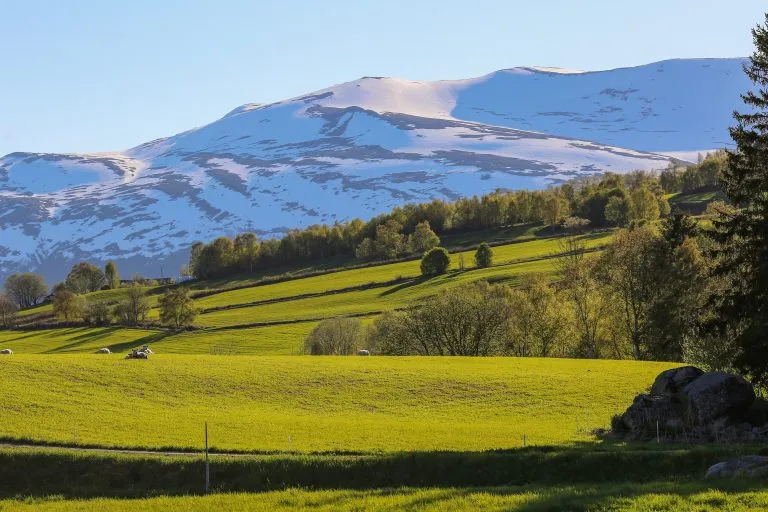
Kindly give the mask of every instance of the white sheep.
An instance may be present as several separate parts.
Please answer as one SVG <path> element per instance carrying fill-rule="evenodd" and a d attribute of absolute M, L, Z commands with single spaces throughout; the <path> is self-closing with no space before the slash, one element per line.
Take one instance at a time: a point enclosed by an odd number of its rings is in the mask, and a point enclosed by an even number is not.
<path fill-rule="evenodd" d="M 111 350 L 108 348 L 102 348 L 97 351 L 97 354 L 111 354 Z"/>
<path fill-rule="evenodd" d="M 12 355 L 13 353 L 14 352 L 10 349 L 2 349 L 4 350 L 0 350 L 0 354 L 5 355 Z"/>

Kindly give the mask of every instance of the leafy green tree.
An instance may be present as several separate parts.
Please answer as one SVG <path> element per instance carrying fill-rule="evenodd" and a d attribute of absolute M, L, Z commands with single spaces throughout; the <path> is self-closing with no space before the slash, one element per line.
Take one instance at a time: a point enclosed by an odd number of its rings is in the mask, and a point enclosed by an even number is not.
<path fill-rule="evenodd" d="M 105 275 L 107 286 L 111 289 L 116 289 L 120 287 L 120 276 L 118 271 L 117 264 L 113 261 L 108 261 L 105 267 L 104 275 Z"/>
<path fill-rule="evenodd" d="M 563 317 L 562 311 L 564 306 L 549 281 L 548 276 L 540 274 L 523 275 L 520 286 L 510 291 L 509 335 L 505 353 L 520 357 L 533 356 L 538 357 L 567 356 L 566 347 L 567 325 Z"/>
<path fill-rule="evenodd" d="M 730 129 L 738 150 L 728 153 L 728 164 L 721 174 L 721 184 L 726 195 L 736 208 L 723 209 L 713 220 L 716 241 L 714 278 L 725 278 L 729 284 L 716 292 L 713 298 L 717 308 L 717 315 L 708 325 L 722 337 L 733 336 L 740 350 L 732 364 L 757 382 L 768 383 L 768 285 L 768 184 L 768 54 L 768 13 L 763 23 L 752 30 L 756 49 L 744 71 L 757 88 L 742 95 L 747 111 L 734 114 L 737 126 Z"/>
<path fill-rule="evenodd" d="M 198 313 L 198 309 L 186 288 L 177 287 L 168 290 L 159 300 L 160 319 L 163 324 L 170 325 L 176 329 L 178 329 L 192 324 Z"/>
<path fill-rule="evenodd" d="M 241 268 L 250 272 L 252 272 L 259 259 L 260 248 L 257 236 L 253 233 L 248 232 L 236 236 L 234 243 L 234 250 L 238 261 Z"/>
<path fill-rule="evenodd" d="M 85 299 L 68 290 L 64 290 L 56 293 L 53 299 L 53 311 L 56 316 L 66 321 L 72 321 L 83 317 L 86 311 L 87 303 Z"/>
<path fill-rule="evenodd" d="M 647 186 L 643 185 L 632 192 L 631 197 L 631 205 L 632 203 L 631 215 L 632 219 L 638 221 L 652 221 L 657 220 L 660 216 L 660 209 L 659 200 L 656 196 Z"/>
<path fill-rule="evenodd" d="M 374 251 L 377 258 L 384 259 L 393 259 L 404 255 L 407 251 L 406 237 L 402 233 L 402 225 L 395 220 L 388 220 L 385 224 L 377 226 L 376 231 L 376 237 L 374 241 Z"/>
<path fill-rule="evenodd" d="M 604 353 L 605 338 L 604 333 L 608 304 L 595 277 L 594 261 L 587 258 L 584 242 L 573 237 L 569 237 L 560 242 L 560 254 L 557 261 L 558 270 L 561 277 L 564 296 L 567 304 L 572 310 L 578 340 L 572 354 L 577 357 L 598 358 Z"/>
<path fill-rule="evenodd" d="M 0 327 L 9 327 L 15 323 L 16 315 L 18 311 L 18 306 L 6 295 L 0 295 Z"/>
<path fill-rule="evenodd" d="M 435 247 L 439 246 L 440 242 L 440 238 L 432 230 L 428 221 L 424 221 L 417 224 L 414 231 L 410 236 L 409 240 L 412 251 L 421 254 Z"/>
<path fill-rule="evenodd" d="M 475 253 L 474 257 L 475 261 L 475 265 L 479 268 L 483 268 L 490 267 L 493 263 L 493 252 L 492 248 L 488 244 L 484 242 L 479 245 Z"/>
<path fill-rule="evenodd" d="M 565 197 L 559 193 L 558 189 L 552 189 L 544 201 L 544 207 L 543 211 L 544 215 L 544 222 L 553 227 L 557 224 L 560 219 L 567 216 L 569 213 L 569 203 Z"/>
<path fill-rule="evenodd" d="M 446 272 L 450 265 L 450 256 L 447 250 L 441 247 L 437 247 L 428 251 L 422 258 L 420 266 L 422 275 L 427 276 L 432 276 L 442 274 Z"/>
<path fill-rule="evenodd" d="M 375 256 L 373 240 L 370 238 L 364 238 L 360 243 L 356 249 L 355 254 L 357 258 L 366 260 L 373 259 Z"/>
<path fill-rule="evenodd" d="M 614 226 L 624 226 L 628 224 L 630 219 L 632 206 L 630 200 L 624 196 L 613 196 L 608 201 L 605 207 L 605 211 L 604 215 L 607 222 Z"/>
<path fill-rule="evenodd" d="M 81 262 L 74 265 L 67 276 L 65 282 L 68 289 L 77 294 L 91 293 L 99 290 L 105 285 L 107 281 L 103 272 L 96 266 L 86 262 Z"/>
<path fill-rule="evenodd" d="M 37 304 L 47 295 L 47 287 L 43 279 L 39 274 L 31 273 L 15 273 L 8 277 L 4 285 L 6 293 L 20 308 L 28 308 Z"/>
<path fill-rule="evenodd" d="M 647 359 L 653 342 L 650 326 L 655 303 L 659 294 L 659 288 L 669 276 L 664 266 L 666 260 L 660 250 L 660 243 L 649 228 L 637 228 L 630 230 L 621 230 L 617 232 L 613 242 L 604 252 L 600 261 L 601 269 L 612 298 L 617 301 L 620 327 L 632 350 L 633 359 Z"/>

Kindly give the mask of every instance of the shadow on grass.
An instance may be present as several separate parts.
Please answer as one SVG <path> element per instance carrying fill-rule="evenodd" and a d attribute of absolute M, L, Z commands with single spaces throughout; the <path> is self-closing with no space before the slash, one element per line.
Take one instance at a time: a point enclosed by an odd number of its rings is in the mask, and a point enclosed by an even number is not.
<path fill-rule="evenodd" d="M 624 445 L 592 442 L 558 447 L 537 447 L 481 452 L 417 452 L 354 454 L 340 453 L 308 454 L 275 453 L 256 455 L 211 455 L 211 488 L 217 492 L 256 492 L 294 488 L 328 489 L 441 488 L 520 486 L 564 487 L 572 485 L 589 486 L 631 484 L 665 481 L 700 481 L 707 468 L 716 462 L 748 453 L 768 453 L 768 447 L 741 445 L 690 446 L 656 445 Z M 60 495 L 66 497 L 134 497 L 196 494 L 201 492 L 205 474 L 203 457 L 199 454 L 134 453 L 36 448 L 0 448 L 0 497 Z M 594 499 L 603 499 L 599 492 Z"/>
<path fill-rule="evenodd" d="M 109 336 L 116 332 L 120 332 L 123 328 L 117 326 L 94 329 L 89 328 L 84 329 L 86 332 L 70 339 L 71 343 L 59 346 L 44 353 L 48 354 L 53 354 L 67 352 L 71 351 L 79 347 Z M 153 342 L 157 342 L 165 337 L 170 333 L 164 332 L 152 332 L 146 336 L 130 341 L 106 345 L 112 352 L 120 352 L 125 350 Z"/>
<path fill-rule="evenodd" d="M 152 332 L 140 338 L 125 342 L 112 344 L 107 346 L 112 352 L 122 352 L 145 345 L 150 345 L 154 343 L 158 343 L 163 340 L 174 335 L 176 333 L 169 331 L 162 331 L 158 332 Z"/>
<path fill-rule="evenodd" d="M 416 277 L 405 282 L 401 284 L 388 289 L 380 293 L 378 297 L 383 297 L 394 294 L 409 288 L 429 281 L 432 277 Z"/>

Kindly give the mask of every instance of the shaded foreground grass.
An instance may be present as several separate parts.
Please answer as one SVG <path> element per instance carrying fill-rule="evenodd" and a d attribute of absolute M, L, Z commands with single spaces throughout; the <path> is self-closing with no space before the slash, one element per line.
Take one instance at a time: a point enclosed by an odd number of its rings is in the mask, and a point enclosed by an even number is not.
<path fill-rule="evenodd" d="M 100 499 L 77 501 L 51 500 L 12 501 L 0 502 L 0 510 L 11 512 L 27 512 L 32 511 L 53 512 L 66 511 L 99 512 L 180 510 L 221 512 L 246 510 L 271 512 L 304 510 L 329 511 L 353 511 L 368 510 L 391 511 L 454 511 L 458 510 L 517 511 L 581 510 L 600 511 L 679 511 L 683 510 L 712 511 L 728 510 L 734 512 L 767 510 L 768 506 L 768 493 L 763 486 L 753 483 L 706 484 L 701 482 L 656 482 L 643 484 L 543 487 L 438 488 L 418 489 L 406 488 L 363 491 L 346 490 L 312 491 L 295 489 L 255 494 L 220 494 L 198 497 L 163 497 L 135 500 Z"/>
<path fill-rule="evenodd" d="M 375 489 L 409 487 L 472 487 L 510 485 L 553 486 L 640 483 L 661 481 L 692 482 L 700 480 L 707 468 L 715 462 L 745 453 L 765 453 L 766 447 L 745 446 L 663 447 L 601 445 L 596 442 L 557 447 L 533 447 L 502 451 L 474 452 L 405 452 L 371 455 L 291 454 L 229 456 L 211 455 L 211 489 L 215 492 L 256 492 L 294 488 L 323 489 Z M 181 455 L 137 454 L 34 448 L 6 448 L 0 448 L 0 498 L 61 496 L 68 498 L 113 497 L 127 498 L 172 495 L 201 494 L 204 487 L 204 461 L 200 454 Z"/>
<path fill-rule="evenodd" d="M 608 426 L 611 416 L 620 411 L 661 372 L 675 363 L 519 358 L 361 357 L 331 357 L 249 356 L 225 357 L 159 354 L 148 360 L 125 360 L 118 355 L 16 355 L 0 359 L 4 398 L 0 437 L 97 446 L 202 448 L 204 422 L 210 423 L 211 445 L 221 450 L 318 451 L 486 450 L 521 446 L 524 434 L 529 444 L 555 444 L 590 439 L 589 429 Z"/>

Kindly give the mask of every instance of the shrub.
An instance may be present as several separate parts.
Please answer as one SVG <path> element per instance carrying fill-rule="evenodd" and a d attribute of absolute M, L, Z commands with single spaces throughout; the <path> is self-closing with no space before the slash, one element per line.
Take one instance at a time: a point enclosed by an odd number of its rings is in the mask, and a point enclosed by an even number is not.
<path fill-rule="evenodd" d="M 449 267 L 450 263 L 450 256 L 447 250 L 441 247 L 437 247 L 428 251 L 421 260 L 421 273 L 425 276 L 431 276 L 445 273 Z"/>
<path fill-rule="evenodd" d="M 335 318 L 322 321 L 310 332 L 305 341 L 304 348 L 305 353 L 311 355 L 350 355 L 356 353 L 360 345 L 362 330 L 362 324 L 358 319 L 348 318 Z"/>
<path fill-rule="evenodd" d="M 483 268 L 491 266 L 493 262 L 493 252 L 490 246 L 486 243 L 482 243 L 478 248 L 475 254 L 475 263 L 478 268 Z"/>

